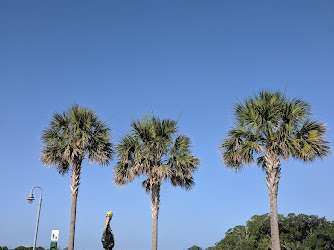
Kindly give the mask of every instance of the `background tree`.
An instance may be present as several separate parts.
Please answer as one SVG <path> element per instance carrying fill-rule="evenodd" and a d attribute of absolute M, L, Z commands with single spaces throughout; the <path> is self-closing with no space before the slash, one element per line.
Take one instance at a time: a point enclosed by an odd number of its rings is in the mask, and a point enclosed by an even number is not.
<path fill-rule="evenodd" d="M 67 111 L 60 113 L 54 113 L 48 128 L 43 131 L 42 136 L 43 147 L 42 152 L 41 161 L 49 167 L 55 167 L 62 176 L 70 170 L 72 170 L 71 183 L 71 209 L 70 230 L 68 250 L 74 250 L 74 245 L 76 214 L 78 191 L 80 183 L 80 177 L 83 159 L 87 158 L 89 163 L 96 163 L 104 165 L 108 165 L 112 157 L 113 151 L 111 142 L 110 129 L 105 122 L 101 121 L 94 111 L 77 105 L 72 105 Z"/>
<path fill-rule="evenodd" d="M 15 250 L 32 250 L 33 248 L 34 247 L 29 247 L 19 246 L 14 249 Z M 37 249 L 35 250 L 44 250 L 46 249 L 40 246 L 35 248 Z M 2 249 L 5 250 L 5 248 Z M 6 249 L 8 250 L 8 248 Z M 1 247 L 0 249 L 1 250 Z"/>
<path fill-rule="evenodd" d="M 334 249 L 334 222 L 328 221 L 324 218 L 320 218 L 314 215 L 306 215 L 302 214 L 296 215 L 291 212 L 288 216 L 278 215 L 280 228 L 281 244 L 283 249 L 301 249 Z M 251 220 L 247 221 L 245 226 L 239 225 L 226 231 L 225 237 L 221 241 L 217 242 L 215 246 L 207 248 L 206 250 L 236 250 L 253 249 L 266 250 L 271 249 L 270 228 L 270 217 L 268 213 L 263 215 L 256 215 L 251 218 Z"/>
<path fill-rule="evenodd" d="M 161 120 L 154 116 L 145 116 L 140 120 L 131 122 L 131 132 L 124 136 L 118 144 L 116 149 L 118 160 L 114 170 L 114 181 L 118 186 L 123 186 L 142 175 L 147 178 L 141 183 L 147 194 L 151 193 L 152 229 L 152 250 L 157 250 L 158 217 L 160 202 L 160 189 L 163 180 L 169 180 L 173 186 L 178 186 L 188 190 L 194 185 L 193 174 L 199 167 L 199 160 L 190 153 L 191 141 L 187 135 L 177 135 L 177 122 L 169 119 L 165 119 Z"/>
<path fill-rule="evenodd" d="M 235 126 L 228 133 L 227 139 L 224 139 L 220 147 L 222 154 L 222 159 L 227 168 L 236 171 L 240 170 L 246 165 L 255 162 L 266 172 L 266 181 L 269 192 L 270 201 L 271 229 L 272 248 L 276 250 L 280 249 L 279 233 L 277 211 L 277 197 L 281 166 L 281 160 L 286 161 L 289 157 L 306 162 L 313 161 L 317 158 L 323 158 L 328 155 L 330 149 L 327 145 L 328 143 L 323 139 L 326 132 L 325 124 L 311 118 L 310 105 L 304 101 L 297 99 L 289 99 L 279 92 L 263 91 L 235 105 L 234 109 L 235 121 Z"/>
<path fill-rule="evenodd" d="M 287 217 L 283 217 L 281 223 L 280 236 L 281 234 L 281 245 L 288 249 L 334 249 L 334 222 L 327 221 L 324 217 L 320 218 L 315 215 L 309 215 L 301 214 L 297 215 L 290 213 Z"/>
<path fill-rule="evenodd" d="M 202 248 L 196 245 L 193 245 L 193 246 L 187 249 L 188 250 L 204 250 Z"/>

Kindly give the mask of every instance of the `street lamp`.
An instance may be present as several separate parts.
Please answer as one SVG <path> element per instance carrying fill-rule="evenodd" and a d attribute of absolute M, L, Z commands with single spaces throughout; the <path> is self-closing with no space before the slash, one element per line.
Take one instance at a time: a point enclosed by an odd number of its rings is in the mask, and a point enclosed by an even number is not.
<path fill-rule="evenodd" d="M 39 204 L 37 218 L 35 233 L 34 240 L 33 250 L 37 249 L 36 248 L 36 245 L 38 229 L 40 213 L 41 206 L 42 200 L 42 188 L 38 186 L 34 186 L 31 190 L 31 192 L 28 198 L 27 199 L 30 204 L 35 200 L 33 194 L 33 189 L 35 188 L 39 188 L 41 191 L 39 202 Z"/>

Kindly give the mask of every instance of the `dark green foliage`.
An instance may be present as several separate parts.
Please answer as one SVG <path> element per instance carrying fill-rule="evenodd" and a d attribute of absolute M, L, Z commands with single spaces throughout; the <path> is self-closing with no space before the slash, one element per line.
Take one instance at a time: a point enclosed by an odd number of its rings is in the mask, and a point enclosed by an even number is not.
<path fill-rule="evenodd" d="M 297 216 L 294 214 L 290 214 L 281 221 L 281 242 L 282 246 L 286 248 L 297 249 L 334 249 L 334 222 L 327 221 L 324 217 L 320 218 L 314 215 L 309 216 L 307 215 L 301 214 Z"/>
<path fill-rule="evenodd" d="M 14 249 L 15 250 L 32 250 L 33 248 L 34 247 L 29 247 L 19 246 Z"/>
<path fill-rule="evenodd" d="M 1 247 L 0 245 L 0 250 L 8 250 L 10 249 L 6 246 Z"/>
<path fill-rule="evenodd" d="M 202 248 L 196 245 L 193 246 L 187 249 L 188 250 L 202 250 Z"/>
<path fill-rule="evenodd" d="M 327 221 L 324 217 L 320 218 L 314 215 L 306 215 L 302 214 L 296 215 L 291 213 L 287 216 L 279 215 L 280 240 L 281 248 L 284 249 L 334 249 L 334 222 Z M 226 231 L 225 237 L 221 241 L 217 242 L 215 246 L 207 248 L 206 250 L 230 250 L 259 249 L 267 250 L 271 249 L 270 226 L 270 217 L 268 213 L 263 215 L 256 215 L 252 217 L 250 221 L 247 221 L 245 226 L 239 225 Z"/>
<path fill-rule="evenodd" d="M 15 250 L 32 250 L 33 248 L 34 247 L 29 247 L 19 246 L 14 249 Z M 37 250 L 44 250 L 46 249 L 40 246 L 35 248 Z M 8 250 L 8 249 L 7 247 L 3 247 L 1 248 L 0 246 L 0 250 Z"/>

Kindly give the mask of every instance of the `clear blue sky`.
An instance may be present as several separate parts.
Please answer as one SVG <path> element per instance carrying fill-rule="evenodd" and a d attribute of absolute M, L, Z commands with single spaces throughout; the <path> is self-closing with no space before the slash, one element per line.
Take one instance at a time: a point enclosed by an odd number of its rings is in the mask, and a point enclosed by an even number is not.
<path fill-rule="evenodd" d="M 264 173 L 254 165 L 237 174 L 227 171 L 220 161 L 217 146 L 232 124 L 232 106 L 236 101 L 263 89 L 283 90 L 288 79 L 287 96 L 305 99 L 313 106 L 314 117 L 328 124 L 328 141 L 334 141 L 333 95 L 334 87 L 334 1 L 221 1 L 215 0 L 127 1 L 30 1 L 2 0 L 0 4 L 0 107 L 1 111 L 0 176 L 1 211 L 0 216 L 0 246 L 32 245 L 33 241 L 38 202 L 29 205 L 26 200 L 32 187 L 39 184 L 43 189 L 43 198 L 38 239 L 38 245 L 49 247 L 51 230 L 60 229 L 59 247 L 67 247 L 69 229 L 70 207 L 70 175 L 63 177 L 40 163 L 41 131 L 48 126 L 52 113 L 64 110 L 74 103 L 92 108 L 112 127 L 114 144 L 129 130 L 130 120 L 152 112 L 161 118 L 177 118 L 182 114 L 179 124 L 180 132 L 189 135 L 194 142 L 193 153 L 201 159 L 201 169 L 195 174 L 196 186 L 189 192 L 163 184 L 161 192 L 161 204 L 159 220 L 159 250 L 181 250 L 195 244 L 205 248 L 222 239 L 227 229 L 243 223 L 253 215 L 269 212 L 269 200 Z M 116 239 L 116 250 L 148 250 L 151 244 L 151 221 L 150 198 L 140 186 L 140 178 L 121 190 L 112 184 L 114 163 L 104 168 L 84 162 L 78 200 L 76 238 L 76 250 L 102 250 L 101 239 L 106 211 L 113 210 L 115 215 L 111 223 Z M 278 199 L 278 210 L 281 214 L 295 213 L 315 214 L 334 221 L 334 202 L 333 195 L 334 159 L 332 155 L 324 161 L 318 160 L 311 164 L 289 161 L 283 164 Z M 35 190 L 36 200 L 40 194 Z"/>

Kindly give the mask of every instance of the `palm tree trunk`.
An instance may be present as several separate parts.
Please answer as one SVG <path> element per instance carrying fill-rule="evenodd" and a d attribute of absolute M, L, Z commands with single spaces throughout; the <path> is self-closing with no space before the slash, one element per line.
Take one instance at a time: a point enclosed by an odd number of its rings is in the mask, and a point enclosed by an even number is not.
<path fill-rule="evenodd" d="M 72 171 L 71 186 L 71 208 L 70 227 L 69 242 L 68 246 L 68 250 L 74 250 L 75 229 L 76 223 L 76 211 L 77 203 L 78 191 L 80 183 L 80 180 L 81 164 L 76 165 L 78 166 L 73 167 Z"/>
<path fill-rule="evenodd" d="M 152 244 L 151 249 L 153 250 L 157 250 L 158 236 L 158 218 L 160 202 L 160 185 L 158 184 L 153 184 L 152 187 L 151 200 L 152 220 Z"/>
<path fill-rule="evenodd" d="M 270 204 L 270 210 L 271 230 L 272 250 L 280 250 L 279 230 L 278 223 L 277 201 L 278 187 L 279 182 L 280 178 L 280 170 L 281 172 L 279 157 L 273 154 L 266 152 L 265 156 L 266 170 L 266 181 L 269 192 Z"/>
<path fill-rule="evenodd" d="M 272 247 L 272 250 L 280 250 L 279 230 L 278 224 L 277 205 L 277 194 L 270 194 L 270 210 L 271 228 Z"/>

